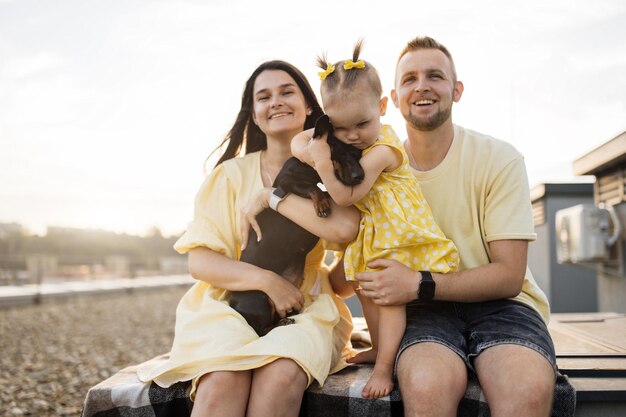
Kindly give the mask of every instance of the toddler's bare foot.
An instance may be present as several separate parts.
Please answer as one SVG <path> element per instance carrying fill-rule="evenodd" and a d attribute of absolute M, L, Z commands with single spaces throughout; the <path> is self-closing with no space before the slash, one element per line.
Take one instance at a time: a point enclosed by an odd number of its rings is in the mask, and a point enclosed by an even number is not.
<path fill-rule="evenodd" d="M 346 360 L 349 363 L 359 364 L 364 363 L 375 363 L 377 355 L 377 349 L 374 348 L 360 352 L 356 355 Z"/>
<path fill-rule="evenodd" d="M 389 395 L 393 388 L 392 373 L 391 369 L 381 369 L 375 367 L 371 376 L 364 388 L 362 392 L 362 398 L 380 398 Z"/>

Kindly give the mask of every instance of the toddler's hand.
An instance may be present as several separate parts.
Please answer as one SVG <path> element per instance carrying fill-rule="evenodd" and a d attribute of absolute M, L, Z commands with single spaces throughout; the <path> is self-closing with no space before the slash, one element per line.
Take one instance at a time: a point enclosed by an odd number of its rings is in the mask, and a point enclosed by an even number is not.
<path fill-rule="evenodd" d="M 295 158 L 296 157 L 302 162 L 312 167 L 316 166 L 315 165 L 308 147 L 308 143 L 307 141 L 307 145 L 303 147 L 299 153 L 298 154 L 294 153 Z M 315 139 L 311 139 L 309 140 L 313 140 Z"/>
<path fill-rule="evenodd" d="M 330 148 L 327 141 L 327 134 L 322 135 L 324 136 L 310 139 L 308 143 L 306 148 L 308 152 L 313 167 L 315 167 L 315 164 L 327 160 L 331 160 L 331 153 Z"/>

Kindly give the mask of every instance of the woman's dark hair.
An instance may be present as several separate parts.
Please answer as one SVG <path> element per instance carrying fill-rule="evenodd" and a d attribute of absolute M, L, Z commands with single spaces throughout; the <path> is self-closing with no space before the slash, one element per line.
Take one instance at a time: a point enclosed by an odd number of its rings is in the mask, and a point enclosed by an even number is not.
<path fill-rule="evenodd" d="M 280 70 L 289 74 L 294 80 L 302 92 L 306 103 L 311 109 L 311 114 L 306 117 L 304 130 L 314 127 L 316 121 L 323 113 L 314 92 L 304 74 L 294 66 L 286 62 L 277 60 L 262 63 L 252 74 L 246 82 L 242 96 L 241 107 L 234 124 L 219 146 L 208 157 L 227 144 L 226 149 L 216 164 L 216 167 L 223 162 L 238 155 L 243 147 L 246 154 L 268 148 L 266 136 L 253 121 L 253 90 L 256 79 L 265 70 Z"/>

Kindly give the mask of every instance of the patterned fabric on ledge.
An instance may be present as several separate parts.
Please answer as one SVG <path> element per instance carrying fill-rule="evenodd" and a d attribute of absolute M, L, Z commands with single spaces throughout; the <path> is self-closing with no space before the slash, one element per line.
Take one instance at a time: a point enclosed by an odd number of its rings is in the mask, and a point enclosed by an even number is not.
<path fill-rule="evenodd" d="M 190 415 L 192 404 L 188 398 L 191 383 L 185 382 L 178 383 L 167 389 L 161 388 L 153 383 L 143 383 L 138 380 L 136 374 L 137 365 L 122 370 L 89 390 L 85 400 L 82 417 L 185 417 Z M 315 383 L 306 391 L 300 414 L 301 417 L 337 417 L 360 416 L 403 417 L 403 408 L 400 395 L 396 387 L 390 396 L 375 400 L 361 398 L 360 394 L 372 370 L 372 365 L 349 366 L 337 374 L 329 376 L 323 387 Z M 476 379 L 470 377 L 465 395 L 459 406 L 458 417 L 489 417 L 489 409 Z M 552 417 L 573 417 L 576 403 L 575 391 L 564 375 L 558 375 Z M 168 355 L 163 355 L 150 360 L 155 363 L 164 361 Z"/>

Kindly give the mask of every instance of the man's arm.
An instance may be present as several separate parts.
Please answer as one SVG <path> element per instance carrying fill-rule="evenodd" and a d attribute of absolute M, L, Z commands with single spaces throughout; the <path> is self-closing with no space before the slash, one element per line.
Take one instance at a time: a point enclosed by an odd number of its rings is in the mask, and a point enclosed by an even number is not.
<path fill-rule="evenodd" d="M 488 243 L 492 261 L 485 265 L 462 271 L 443 274 L 436 273 L 432 274 L 436 283 L 435 300 L 442 301 L 467 302 L 477 302 L 516 297 L 521 292 L 527 265 L 528 240 L 499 240 Z M 377 260 L 368 265 L 374 268 L 382 268 L 378 271 L 359 273 L 355 276 L 360 282 L 362 294 L 371 298 L 378 305 L 402 305 L 415 300 L 421 276 L 420 272 L 414 271 L 398 262 L 389 260 Z"/>

